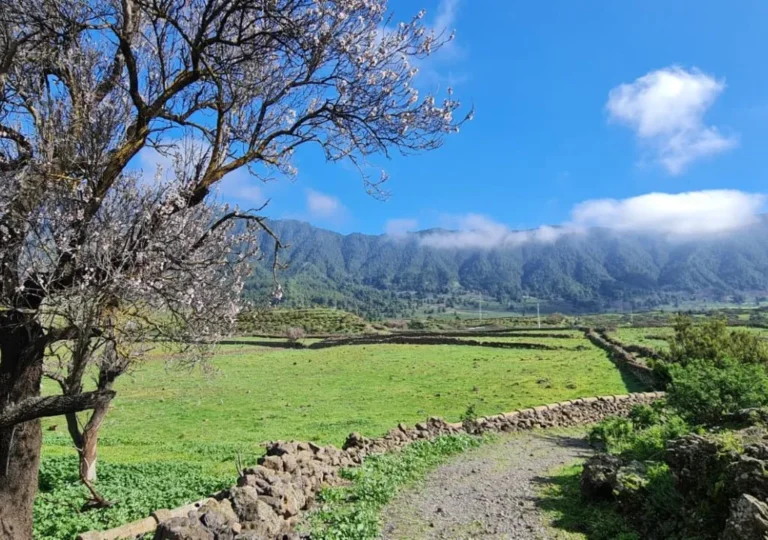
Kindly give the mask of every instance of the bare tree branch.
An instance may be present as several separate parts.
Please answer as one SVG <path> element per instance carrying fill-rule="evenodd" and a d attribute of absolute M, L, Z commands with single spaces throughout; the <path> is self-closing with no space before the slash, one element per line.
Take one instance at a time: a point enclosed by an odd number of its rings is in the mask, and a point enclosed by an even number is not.
<path fill-rule="evenodd" d="M 97 392 L 86 392 L 72 396 L 59 395 L 34 398 L 30 398 L 5 408 L 0 413 L 0 429 L 9 427 L 38 418 L 57 416 L 62 414 L 87 410 L 108 402 L 113 399 L 115 391 L 99 391 Z"/>

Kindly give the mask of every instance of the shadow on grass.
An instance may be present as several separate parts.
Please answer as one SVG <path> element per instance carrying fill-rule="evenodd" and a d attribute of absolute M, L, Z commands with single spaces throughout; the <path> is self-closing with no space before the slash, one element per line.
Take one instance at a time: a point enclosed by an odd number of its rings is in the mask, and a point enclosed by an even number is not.
<path fill-rule="evenodd" d="M 652 391 L 654 389 L 634 375 L 629 368 L 625 366 L 622 362 L 616 361 L 613 357 L 611 352 L 601 349 L 609 360 L 615 365 L 619 372 L 623 382 L 629 393 Z"/>
<path fill-rule="evenodd" d="M 584 538 L 588 540 L 640 540 L 640 536 L 627 525 L 623 518 L 610 502 L 587 502 L 582 499 L 579 487 L 579 481 L 582 467 L 580 463 L 554 471 L 551 475 L 537 477 L 532 481 L 540 486 L 539 494 L 534 503 L 550 518 L 551 527 L 559 531 L 570 533 L 575 538 Z"/>
<path fill-rule="evenodd" d="M 651 391 L 654 389 L 641 381 L 631 373 L 629 369 L 619 364 L 617 364 L 622 380 L 626 387 L 630 393 Z"/>

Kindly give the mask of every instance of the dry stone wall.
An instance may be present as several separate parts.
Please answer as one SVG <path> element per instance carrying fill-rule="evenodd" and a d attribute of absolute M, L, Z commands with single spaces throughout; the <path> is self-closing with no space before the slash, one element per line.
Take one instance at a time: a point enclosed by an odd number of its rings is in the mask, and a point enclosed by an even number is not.
<path fill-rule="evenodd" d="M 589 328 L 585 329 L 585 337 L 595 345 L 607 351 L 616 364 L 621 368 L 625 369 L 629 372 L 636 378 L 652 388 L 664 388 L 664 383 L 652 369 L 637 359 L 633 353 L 625 349 L 621 343 L 610 338 L 604 332 Z"/>
<path fill-rule="evenodd" d="M 575 426 L 594 423 L 609 416 L 626 416 L 635 405 L 648 404 L 663 397 L 663 391 L 625 395 L 583 398 L 486 417 L 460 423 L 448 423 L 439 418 L 431 418 L 412 427 L 401 424 L 380 438 L 368 438 L 356 433 L 350 434 L 341 449 L 331 446 L 320 446 L 313 443 L 276 441 L 268 444 L 264 455 L 255 467 L 244 469 L 235 486 L 210 498 L 180 509 L 156 511 L 152 517 L 108 531 L 86 533 L 80 536 L 80 540 L 111 540 L 121 538 L 132 538 L 155 531 L 155 540 L 291 540 L 299 538 L 294 528 L 302 511 L 308 509 L 321 487 L 340 483 L 339 470 L 358 465 L 368 456 L 398 450 L 415 441 L 433 439 L 440 436 L 463 433 L 474 434 L 523 431 L 540 428 Z"/>
<path fill-rule="evenodd" d="M 346 338 L 342 337 L 329 338 L 325 340 L 307 345 L 299 342 L 284 341 L 228 340 L 218 342 L 224 345 L 249 345 L 263 347 L 318 350 L 342 346 L 391 344 L 434 345 L 444 345 L 482 347 L 510 349 L 539 350 L 573 350 L 564 347 L 549 345 L 541 343 L 517 342 L 480 341 L 473 339 L 450 337 L 442 335 L 421 336 L 397 335 L 364 336 L 350 337 Z"/>

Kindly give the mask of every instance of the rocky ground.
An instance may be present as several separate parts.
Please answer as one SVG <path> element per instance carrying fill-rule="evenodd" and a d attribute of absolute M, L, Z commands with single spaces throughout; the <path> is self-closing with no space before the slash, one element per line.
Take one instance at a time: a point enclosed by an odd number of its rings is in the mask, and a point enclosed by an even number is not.
<path fill-rule="evenodd" d="M 592 453 L 583 438 L 583 432 L 574 430 L 550 430 L 545 432 L 521 433 L 502 437 L 498 443 L 489 444 L 461 456 L 431 473 L 424 482 L 399 496 L 384 512 L 384 524 L 382 538 L 387 540 L 416 539 L 535 539 L 558 538 L 557 534 L 549 528 L 537 505 L 537 494 L 548 472 L 560 466 L 587 458 Z"/>

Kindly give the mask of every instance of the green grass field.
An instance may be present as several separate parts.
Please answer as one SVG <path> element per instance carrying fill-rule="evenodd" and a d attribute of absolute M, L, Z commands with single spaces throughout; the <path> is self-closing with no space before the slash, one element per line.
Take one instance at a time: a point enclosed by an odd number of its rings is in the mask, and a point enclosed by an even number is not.
<path fill-rule="evenodd" d="M 610 332 L 611 336 L 626 344 L 630 344 L 641 345 L 655 349 L 659 351 L 665 351 L 669 349 L 669 343 L 665 340 L 660 338 L 666 337 L 671 338 L 674 334 L 672 327 L 640 327 L 624 328 L 622 327 Z"/>
<path fill-rule="evenodd" d="M 239 326 L 242 333 L 273 333 L 282 334 L 290 328 L 302 328 L 306 333 L 321 334 L 344 334 L 355 333 L 370 330 L 371 325 L 357 315 L 341 310 L 326 308 L 312 308 L 308 309 L 274 309 L 260 310 L 244 313 L 239 319 Z"/>
<path fill-rule="evenodd" d="M 357 431 L 369 436 L 380 436 L 400 422 L 412 424 L 434 415 L 456 422 L 471 405 L 479 416 L 585 396 L 627 393 L 644 389 L 617 369 L 604 352 L 583 339 L 540 339 L 556 347 L 572 341 L 585 346 L 584 350 L 529 351 L 477 347 L 385 344 L 366 346 L 347 346 L 316 350 L 287 350 L 245 345 L 223 345 L 211 362 L 212 372 L 168 370 L 160 353 L 155 353 L 132 373 L 118 380 L 116 398 L 102 428 L 99 452 L 100 470 L 105 471 L 98 488 L 119 502 L 111 509 L 82 513 L 78 509 L 86 500 L 85 489 L 77 482 L 75 454 L 62 417 L 44 420 L 43 477 L 47 478 L 36 503 L 36 538 L 72 538 L 76 532 L 107 528 L 145 516 L 154 509 L 190 502 L 236 481 L 235 459 L 239 453 L 246 465 L 253 464 L 263 451 L 261 444 L 267 440 L 293 439 L 340 445 L 350 432 Z M 186 479 L 182 486 L 171 478 L 180 474 Z M 55 392 L 54 386 L 46 383 L 44 391 Z"/>
<path fill-rule="evenodd" d="M 108 461 L 131 462 L 148 460 L 181 459 L 231 471 L 234 455 L 239 449 L 250 454 L 257 452 L 259 443 L 275 439 L 295 439 L 338 444 L 352 431 L 378 437 L 399 422 L 414 423 L 434 414 L 455 422 L 474 403 L 478 414 L 490 414 L 582 396 L 621 393 L 638 388 L 626 382 L 602 351 L 581 340 L 587 351 L 525 351 L 444 346 L 397 345 L 353 346 L 316 350 L 272 350 L 243 345 L 223 346 L 212 362 L 214 374 L 169 370 L 161 360 L 150 361 L 118 382 L 116 399 L 102 430 L 101 458 Z M 63 418 L 46 419 L 44 429 L 56 424 L 57 430 L 45 432 L 45 455 L 71 452 Z M 566 340 L 550 339 L 548 343 L 557 345 Z"/>

